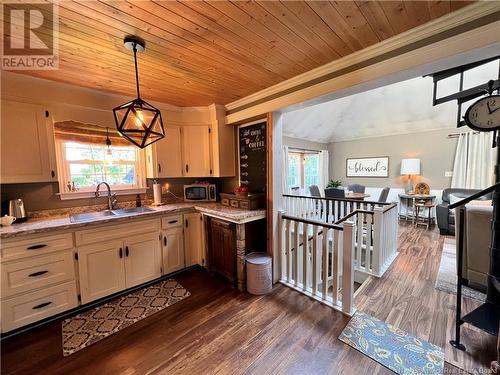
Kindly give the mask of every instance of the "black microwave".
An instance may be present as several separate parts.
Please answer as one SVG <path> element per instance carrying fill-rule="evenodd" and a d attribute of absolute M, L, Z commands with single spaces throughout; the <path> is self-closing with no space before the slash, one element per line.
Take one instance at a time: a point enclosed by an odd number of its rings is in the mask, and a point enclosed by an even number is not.
<path fill-rule="evenodd" d="M 187 201 L 216 201 L 217 199 L 216 192 L 216 188 L 215 184 L 192 184 L 190 185 L 184 185 L 184 200 Z"/>

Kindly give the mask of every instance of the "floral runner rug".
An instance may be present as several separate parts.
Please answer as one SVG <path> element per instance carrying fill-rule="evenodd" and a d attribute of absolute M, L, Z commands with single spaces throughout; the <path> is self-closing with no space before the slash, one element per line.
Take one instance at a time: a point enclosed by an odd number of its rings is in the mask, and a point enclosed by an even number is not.
<path fill-rule="evenodd" d="M 443 373 L 444 359 L 444 353 L 441 348 L 424 340 L 421 340 L 401 330 L 373 317 L 361 312 L 356 312 L 339 337 L 340 340 L 398 374 L 410 375 L 431 375 Z"/>

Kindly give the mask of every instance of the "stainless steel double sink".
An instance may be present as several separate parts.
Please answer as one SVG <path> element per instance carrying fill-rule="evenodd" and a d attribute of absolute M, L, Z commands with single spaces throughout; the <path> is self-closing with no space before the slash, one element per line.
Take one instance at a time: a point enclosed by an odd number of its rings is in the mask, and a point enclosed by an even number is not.
<path fill-rule="evenodd" d="M 111 210 L 99 211 L 83 213 L 78 214 L 70 215 L 70 221 L 74 223 L 76 222 L 80 222 L 96 220 L 108 217 L 124 216 L 135 215 L 133 214 L 143 213 L 154 212 L 155 210 L 145 207 L 133 207 L 135 208 L 130 208 Z"/>

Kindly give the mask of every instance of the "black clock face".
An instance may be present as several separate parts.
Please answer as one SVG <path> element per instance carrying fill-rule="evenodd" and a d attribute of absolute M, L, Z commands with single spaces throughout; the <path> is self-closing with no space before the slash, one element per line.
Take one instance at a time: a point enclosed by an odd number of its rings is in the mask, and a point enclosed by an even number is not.
<path fill-rule="evenodd" d="M 468 108 L 465 114 L 464 119 L 468 126 L 476 130 L 483 131 L 487 131 L 498 130 L 500 127 L 500 95 L 494 95 L 482 98 L 477 101 Z"/>

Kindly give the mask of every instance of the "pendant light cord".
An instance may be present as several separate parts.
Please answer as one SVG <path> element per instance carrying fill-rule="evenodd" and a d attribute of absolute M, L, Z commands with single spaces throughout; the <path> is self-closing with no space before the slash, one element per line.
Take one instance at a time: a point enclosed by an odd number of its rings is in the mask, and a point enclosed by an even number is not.
<path fill-rule="evenodd" d="M 135 70 L 136 82 L 137 98 L 139 98 L 140 100 L 139 83 L 138 71 L 137 56 L 137 45 L 135 42 L 133 45 L 134 58 Z"/>

